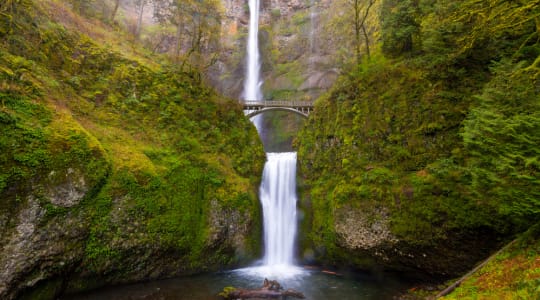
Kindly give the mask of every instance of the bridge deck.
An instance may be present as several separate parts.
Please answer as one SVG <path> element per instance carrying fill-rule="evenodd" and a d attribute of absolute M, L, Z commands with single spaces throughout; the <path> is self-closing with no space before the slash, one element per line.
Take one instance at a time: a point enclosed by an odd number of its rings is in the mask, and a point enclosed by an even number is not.
<path fill-rule="evenodd" d="M 271 100 L 251 101 L 247 100 L 243 102 L 243 106 L 244 110 L 248 112 L 247 116 L 250 117 L 265 111 L 272 110 L 287 110 L 295 112 L 307 117 L 313 109 L 313 101 L 291 101 Z"/>
<path fill-rule="evenodd" d="M 297 107 L 313 108 L 313 101 L 288 101 L 276 100 L 254 101 L 249 101 L 247 100 L 243 102 L 244 107 L 248 108 L 249 107 L 255 107 L 259 108 L 266 107 L 288 107 L 292 108 Z"/>

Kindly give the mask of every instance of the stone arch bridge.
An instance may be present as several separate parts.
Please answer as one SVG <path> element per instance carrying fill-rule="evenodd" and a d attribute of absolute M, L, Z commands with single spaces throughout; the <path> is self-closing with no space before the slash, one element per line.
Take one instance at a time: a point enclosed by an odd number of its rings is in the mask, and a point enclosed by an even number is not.
<path fill-rule="evenodd" d="M 261 113 L 274 110 L 289 111 L 300 115 L 307 118 L 313 110 L 313 101 L 292 101 L 270 100 L 265 100 L 255 101 L 247 100 L 243 102 L 243 108 L 246 112 L 246 116 L 250 118 Z"/>

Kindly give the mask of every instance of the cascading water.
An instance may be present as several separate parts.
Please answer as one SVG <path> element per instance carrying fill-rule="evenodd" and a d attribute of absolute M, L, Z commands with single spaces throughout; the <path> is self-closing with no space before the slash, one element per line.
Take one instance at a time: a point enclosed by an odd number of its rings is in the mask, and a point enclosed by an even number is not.
<path fill-rule="evenodd" d="M 264 168 L 262 180 L 259 193 L 263 211 L 264 237 L 265 251 L 263 261 L 261 266 L 242 269 L 238 271 L 249 275 L 266 278 L 276 278 L 280 279 L 294 277 L 300 275 L 307 274 L 304 270 L 294 265 L 294 244 L 296 233 L 297 224 L 296 211 L 296 204 L 297 200 L 296 193 L 296 152 L 283 152 L 279 153 L 267 153 L 267 161 Z"/>
<path fill-rule="evenodd" d="M 243 100 L 262 100 L 262 93 L 260 87 L 262 83 L 260 79 L 260 57 L 258 45 L 259 12 L 260 7 L 259 0 L 249 0 L 250 17 L 247 47 L 247 59 L 246 78 L 244 83 Z"/>
<path fill-rule="evenodd" d="M 260 189 L 260 197 L 263 209 L 265 254 L 262 267 L 241 269 L 240 271 L 266 277 L 277 277 L 282 278 L 302 273 L 301 269 L 293 266 L 294 241 L 296 232 L 296 153 L 267 153 L 267 161 L 264 168 L 263 177 Z M 260 68 L 260 56 L 258 46 L 258 28 L 260 4 L 258 0 L 249 0 L 250 17 L 247 47 L 247 59 L 246 78 L 244 83 L 243 100 L 263 100 L 261 89 Z M 262 136 L 262 128 L 260 119 L 256 117 L 251 119 Z"/>
<path fill-rule="evenodd" d="M 267 153 L 267 161 L 264 168 L 262 183 L 260 187 L 260 197 L 263 208 L 264 226 L 265 255 L 264 260 L 265 265 L 279 267 L 293 265 L 294 242 L 296 231 L 296 152 L 287 153 Z"/>
<path fill-rule="evenodd" d="M 251 101 L 258 101 L 263 99 L 261 88 L 262 83 L 260 77 L 260 55 L 258 45 L 259 10 L 260 6 L 259 0 L 249 0 L 250 18 L 247 45 L 247 60 L 246 75 L 244 83 L 244 88 L 242 96 L 244 100 Z M 252 121 L 260 133 L 262 132 L 262 127 L 261 125 L 262 121 L 260 115 L 252 118 Z"/>
<path fill-rule="evenodd" d="M 241 286 L 248 284 L 252 287 L 258 287 L 264 278 L 275 280 L 288 279 L 280 282 L 290 288 L 302 291 L 308 299 L 316 300 L 327 299 L 336 299 L 349 300 L 390 299 L 397 288 L 392 286 L 392 282 L 385 281 L 385 285 L 373 280 L 362 283 L 339 276 L 328 275 L 322 272 L 310 271 L 294 265 L 294 243 L 296 231 L 296 152 L 285 152 L 281 153 L 268 153 L 260 189 L 260 195 L 263 211 L 265 254 L 261 266 L 235 270 L 224 275 L 208 274 L 203 276 L 185 277 L 112 289 L 108 288 L 83 297 L 83 299 L 108 300 L 140 298 L 150 296 L 151 298 L 186 299 L 186 290 L 190 290 L 189 299 L 199 300 L 213 298 L 225 286 Z M 262 100 L 260 73 L 260 64 L 257 38 L 258 34 L 259 0 L 249 0 L 250 14 L 250 21 L 246 75 L 243 96 L 243 100 Z M 312 33 L 310 39 L 310 48 L 312 53 L 316 52 L 316 44 L 313 39 L 316 17 L 316 4 L 312 1 Z M 251 119 L 261 134 L 261 128 L 257 119 Z M 70 300 L 81 299 L 81 295 L 77 294 Z"/>

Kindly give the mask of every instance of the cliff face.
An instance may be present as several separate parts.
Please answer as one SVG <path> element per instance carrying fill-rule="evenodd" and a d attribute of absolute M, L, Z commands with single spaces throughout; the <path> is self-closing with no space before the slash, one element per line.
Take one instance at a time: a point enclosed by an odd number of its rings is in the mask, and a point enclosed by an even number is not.
<path fill-rule="evenodd" d="M 134 48 L 123 49 L 122 38 L 98 22 L 83 19 L 58 1 L 45 1 L 37 3 L 18 3 L 0 16 L 0 144 L 0 298 L 51 299 L 62 292 L 75 292 L 108 284 L 125 283 L 212 270 L 234 265 L 256 256 L 260 248 L 260 213 L 256 192 L 264 160 L 264 153 L 254 127 L 243 115 L 241 106 L 236 102 L 223 100 L 200 82 L 194 74 L 183 72 L 167 65 L 159 66 L 138 54 Z M 81 28 L 96 39 L 80 33 Z"/>
<path fill-rule="evenodd" d="M 342 9 L 339 3 L 335 1 L 318 0 L 308 1 L 285 1 L 270 0 L 261 2 L 261 9 L 259 35 L 259 45 L 262 59 L 263 91 L 265 99 L 296 100 L 315 99 L 332 85 L 339 72 L 337 65 L 339 61 L 337 53 L 340 47 L 333 42 L 331 31 L 326 25 L 335 17 L 335 9 Z M 230 0 L 224 0 L 223 4 L 225 8 L 226 17 L 223 23 L 224 33 L 222 42 L 223 52 L 217 64 L 211 71 L 211 80 L 220 92 L 232 98 L 240 99 L 243 86 L 243 79 L 245 75 L 245 47 L 249 18 L 249 8 L 246 1 Z"/>
<path fill-rule="evenodd" d="M 355 58 L 352 9 L 351 2 L 343 0 L 335 1 L 323 0 L 301 1 L 270 1 L 261 1 L 259 33 L 259 49 L 261 53 L 262 65 L 261 69 L 263 83 L 262 87 L 264 99 L 271 100 L 315 100 L 332 86 L 339 75 Z M 234 99 L 242 99 L 246 59 L 246 41 L 248 32 L 249 10 L 247 1 L 228 0 L 222 2 L 225 9 L 225 17 L 222 22 L 223 33 L 219 58 L 214 66 L 209 69 L 210 82 L 221 93 Z M 289 151 L 293 149 L 292 142 L 304 120 L 287 113 L 272 112 L 263 114 L 262 119 L 264 131 L 261 135 L 267 151 Z M 366 22 L 366 30 L 371 47 L 375 43 L 377 36 L 379 2 L 372 7 Z M 362 44 L 362 57 L 367 53 Z"/>

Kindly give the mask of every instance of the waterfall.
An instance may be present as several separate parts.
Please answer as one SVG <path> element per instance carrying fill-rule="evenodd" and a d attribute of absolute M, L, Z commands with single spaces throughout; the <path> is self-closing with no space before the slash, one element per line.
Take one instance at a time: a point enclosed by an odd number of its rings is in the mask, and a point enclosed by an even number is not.
<path fill-rule="evenodd" d="M 263 209 L 264 223 L 264 231 L 265 253 L 264 261 L 265 265 L 270 266 L 293 265 L 294 241 L 296 233 L 296 152 L 287 153 L 283 153 L 267 153 L 267 161 L 265 165 L 260 190 L 260 197 Z"/>
<path fill-rule="evenodd" d="M 296 152 L 283 152 L 279 153 L 267 153 L 267 160 L 264 168 L 262 180 L 259 193 L 263 211 L 264 241 L 265 248 L 263 261 L 261 266 L 237 270 L 241 273 L 257 277 L 273 279 L 282 279 L 305 275 L 307 272 L 301 268 L 294 265 L 294 244 L 297 227 L 296 204 L 297 200 L 296 193 L 296 166 L 297 156 Z"/>
<path fill-rule="evenodd" d="M 261 88 L 262 82 L 260 79 L 260 57 L 258 45 L 258 38 L 259 16 L 260 5 L 259 0 L 249 0 L 250 19 L 249 24 L 247 47 L 247 60 L 246 75 L 244 83 L 243 98 L 244 100 L 253 101 L 263 100 Z M 262 118 L 260 115 L 252 118 L 252 121 L 256 127 L 260 134 L 262 134 Z"/>
<path fill-rule="evenodd" d="M 260 8 L 259 0 L 249 0 L 250 17 L 248 38 L 247 45 L 247 59 L 246 78 L 244 83 L 243 100 L 262 100 L 262 93 L 260 88 L 262 83 L 260 79 L 260 57 L 258 45 L 259 10 Z"/>
<path fill-rule="evenodd" d="M 296 152 L 284 152 L 282 153 L 267 153 L 267 161 L 265 165 L 260 190 L 260 198 L 263 210 L 263 214 L 265 254 L 262 266 L 242 269 L 238 271 L 256 276 L 272 278 L 283 278 L 303 274 L 303 270 L 293 265 L 294 243 L 296 232 Z M 243 95 L 243 100 L 263 100 L 261 89 L 260 68 L 260 57 L 258 45 L 259 0 L 249 0 L 250 15 L 249 32 L 247 46 L 247 64 Z M 256 116 L 252 120 L 260 135 L 264 135 L 260 119 Z"/>

